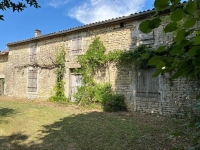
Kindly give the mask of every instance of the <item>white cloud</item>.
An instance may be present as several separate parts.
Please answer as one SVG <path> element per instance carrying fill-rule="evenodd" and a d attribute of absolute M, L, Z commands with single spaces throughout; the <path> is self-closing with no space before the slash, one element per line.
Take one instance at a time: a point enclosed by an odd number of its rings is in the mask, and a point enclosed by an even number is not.
<path fill-rule="evenodd" d="M 68 3 L 69 2 L 71 1 L 69 0 L 50 0 L 50 3 L 49 1 L 48 5 L 53 7 L 56 8 L 57 8 L 63 5 Z"/>
<path fill-rule="evenodd" d="M 136 12 L 141 11 L 144 6 L 146 0 L 86 0 L 85 2 L 80 5 L 73 8 L 69 11 L 67 15 L 78 20 L 79 21 L 85 24 L 104 20 L 114 18 L 121 16 L 124 16 L 132 14 Z"/>

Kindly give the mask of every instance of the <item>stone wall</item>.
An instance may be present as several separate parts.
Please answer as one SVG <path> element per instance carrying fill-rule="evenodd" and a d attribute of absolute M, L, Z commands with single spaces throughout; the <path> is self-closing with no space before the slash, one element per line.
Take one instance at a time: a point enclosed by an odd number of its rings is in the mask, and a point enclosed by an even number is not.
<path fill-rule="evenodd" d="M 5 85 L 4 86 L 5 81 L 6 71 L 8 59 L 8 52 L 2 52 L 0 55 L 0 95 L 4 95 L 5 91 L 4 93 L 4 89 Z"/>
<path fill-rule="evenodd" d="M 8 58 L 8 54 L 6 53 L 7 54 L 2 53 L 4 54 L 0 54 L 0 78 L 5 78 L 5 73 L 7 65 Z"/>
<path fill-rule="evenodd" d="M 191 111 L 193 111 L 193 107 L 191 107 L 195 104 L 196 100 L 196 96 L 200 93 L 200 89 L 199 87 L 200 83 L 198 81 L 194 81 L 188 80 L 182 77 L 175 80 L 170 81 L 170 75 L 166 75 L 162 77 L 163 80 L 162 89 L 161 93 L 162 92 L 161 107 L 162 114 L 169 115 L 185 115 Z"/>
<path fill-rule="evenodd" d="M 120 28 L 119 23 L 102 27 L 94 28 L 84 31 L 76 32 L 56 37 L 44 39 L 30 43 L 13 46 L 10 46 L 10 52 L 9 56 L 7 73 L 13 77 L 11 78 L 7 78 L 7 83 L 6 94 L 10 96 L 19 97 L 34 99 L 48 99 L 52 93 L 54 84 L 55 86 L 55 64 L 56 52 L 63 47 L 66 52 L 66 61 L 65 88 L 65 92 L 66 96 L 70 96 L 71 92 L 71 77 L 70 77 L 72 69 L 80 67 L 77 61 L 77 56 L 86 52 L 89 46 L 97 35 L 104 44 L 106 48 L 106 53 L 112 50 L 129 50 L 132 43 L 131 36 L 132 22 L 126 22 L 126 27 Z M 119 72 L 114 65 L 106 68 L 104 76 L 100 70 L 99 75 L 96 79 L 100 82 L 111 82 L 111 83 L 116 91 L 128 95 L 129 99 L 132 91 L 133 90 L 129 88 L 132 83 L 129 70 L 128 73 L 121 71 L 119 74 L 128 76 L 126 83 L 124 83 L 125 79 L 120 77 L 118 78 Z M 28 67 L 37 67 L 39 71 L 38 76 L 38 88 L 37 92 L 33 93 L 27 92 L 28 76 Z M 72 38 L 82 36 L 82 53 L 76 55 L 71 53 L 72 42 Z M 37 45 L 37 56 L 35 60 L 31 62 L 29 58 L 30 52 L 30 46 Z"/>
<path fill-rule="evenodd" d="M 95 37 L 100 37 L 101 40 L 106 48 L 106 54 L 110 51 L 119 50 L 127 51 L 132 50 L 141 44 L 148 45 L 155 48 L 156 47 L 163 44 L 168 44 L 172 42 L 172 35 L 162 33 L 163 27 L 162 25 L 147 35 L 140 32 L 138 28 L 140 23 L 143 20 L 135 20 L 131 21 L 125 22 L 125 27 L 120 27 L 120 23 L 115 23 L 108 25 L 67 33 L 62 35 L 45 38 L 29 43 L 10 46 L 10 50 L 6 72 L 6 95 L 23 98 L 38 99 L 47 99 L 51 96 L 55 82 L 56 75 L 55 74 L 55 63 L 56 53 L 59 49 L 64 48 L 66 55 L 65 92 L 67 97 L 71 95 L 71 74 L 74 68 L 79 68 L 80 66 L 77 61 L 77 56 L 85 53 Z M 124 94 L 129 110 L 139 111 L 143 111 L 151 113 L 159 113 L 165 115 L 172 115 L 177 112 L 181 114 L 186 110 L 186 106 L 191 106 L 191 101 L 194 101 L 196 95 L 199 91 L 198 85 L 194 87 L 193 81 L 189 82 L 183 79 L 176 80 L 172 86 L 168 76 L 159 76 L 159 89 L 160 95 L 154 98 L 136 97 L 136 72 L 134 64 L 129 64 L 125 66 L 120 66 L 116 67 L 115 64 L 110 64 L 109 67 L 98 71 L 95 76 L 95 80 L 100 83 L 110 82 L 114 90 L 118 93 Z M 38 67 L 38 90 L 34 93 L 27 92 L 28 72 L 29 67 Z M 74 54 L 71 52 L 72 46 L 72 41 L 74 37 L 82 37 L 82 52 L 78 54 Z M 30 62 L 30 45 L 37 45 L 37 58 L 32 62 Z M 191 90 L 195 88 L 195 92 Z"/>

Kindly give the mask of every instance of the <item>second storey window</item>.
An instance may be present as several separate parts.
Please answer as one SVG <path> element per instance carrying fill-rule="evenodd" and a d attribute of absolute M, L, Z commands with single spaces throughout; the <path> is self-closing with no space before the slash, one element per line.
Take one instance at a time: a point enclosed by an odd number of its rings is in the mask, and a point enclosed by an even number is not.
<path fill-rule="evenodd" d="M 78 54 L 82 53 L 82 38 L 80 37 L 74 37 L 72 40 L 72 44 L 71 53 L 74 54 Z"/>
<path fill-rule="evenodd" d="M 31 45 L 30 48 L 30 58 L 29 56 L 30 60 L 31 61 L 32 61 L 36 59 L 37 53 L 36 54 L 37 50 L 37 45 L 35 44 L 36 45 Z"/>

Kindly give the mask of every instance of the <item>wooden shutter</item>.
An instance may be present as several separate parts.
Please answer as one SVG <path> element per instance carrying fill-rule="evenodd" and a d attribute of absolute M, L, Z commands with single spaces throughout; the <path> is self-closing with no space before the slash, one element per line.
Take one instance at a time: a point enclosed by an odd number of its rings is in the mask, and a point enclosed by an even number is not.
<path fill-rule="evenodd" d="M 82 38 L 80 37 L 78 37 L 77 42 L 77 49 L 78 53 L 81 53 L 82 51 Z"/>
<path fill-rule="evenodd" d="M 72 54 L 75 54 L 76 53 L 77 45 L 77 40 L 78 39 L 74 38 L 72 40 Z"/>
<path fill-rule="evenodd" d="M 75 36 L 72 40 L 72 54 L 77 54 L 82 52 L 82 38 L 81 37 L 75 38 Z"/>
<path fill-rule="evenodd" d="M 152 69 L 148 69 L 148 88 L 149 86 L 148 91 L 148 97 L 158 97 L 156 96 L 160 95 L 159 90 L 159 78 L 157 77 L 152 77 L 152 76 L 156 71 L 156 69 L 154 68 L 150 68 Z"/>
<path fill-rule="evenodd" d="M 28 70 L 28 92 L 37 92 L 37 75 L 38 73 L 37 69 L 31 69 L 33 70 Z"/>
<path fill-rule="evenodd" d="M 4 82 L 3 84 L 4 80 L 3 78 L 1 79 L 0 80 L 0 95 L 3 95 L 4 93 Z"/>
<path fill-rule="evenodd" d="M 147 80 L 146 75 L 146 71 L 142 69 L 141 69 L 137 71 L 137 75 L 136 88 L 136 96 L 138 97 L 142 97 L 146 96 L 146 86 Z"/>
<path fill-rule="evenodd" d="M 137 72 L 136 89 L 136 97 L 155 97 L 159 95 L 159 82 L 158 77 L 154 78 L 152 76 L 155 71 L 154 67 L 149 69 L 139 69 Z"/>
<path fill-rule="evenodd" d="M 30 48 L 30 60 L 32 60 L 36 59 L 36 52 L 37 48 L 36 50 L 37 46 L 36 45 L 32 45 Z"/>

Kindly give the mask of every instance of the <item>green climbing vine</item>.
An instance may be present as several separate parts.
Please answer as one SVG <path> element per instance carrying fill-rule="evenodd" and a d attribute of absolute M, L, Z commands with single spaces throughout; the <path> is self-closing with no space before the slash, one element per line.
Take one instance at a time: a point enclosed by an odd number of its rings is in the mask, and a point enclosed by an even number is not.
<path fill-rule="evenodd" d="M 125 52 L 121 50 L 113 51 L 111 51 L 107 54 L 105 53 L 106 49 L 102 42 L 100 41 L 99 37 L 96 37 L 92 43 L 93 44 L 90 44 L 86 54 L 78 56 L 78 61 L 81 66 L 81 68 L 77 70 L 77 73 L 81 73 L 83 77 L 82 80 L 84 85 L 78 88 L 78 92 L 73 95 L 79 105 L 86 106 L 91 105 L 95 103 L 100 103 L 102 104 L 105 111 L 118 111 L 127 110 L 127 108 L 124 99 L 124 95 L 120 94 L 117 94 L 113 91 L 110 83 L 106 83 L 102 84 L 96 82 L 94 79 L 95 74 L 97 70 L 99 70 L 107 68 L 111 63 L 115 63 L 117 65 L 124 65 L 127 63 L 135 62 L 136 66 L 140 68 L 144 68 L 149 67 L 148 64 L 148 58 L 146 59 L 142 58 L 142 55 L 147 52 L 149 52 L 153 53 L 153 49 L 151 49 L 145 46 L 140 46 L 133 51 L 127 51 Z"/>
<path fill-rule="evenodd" d="M 123 65 L 129 63 L 134 63 L 134 64 L 136 67 L 136 69 L 141 68 L 148 68 L 152 67 L 148 65 L 149 57 L 146 57 L 146 54 L 151 55 L 155 55 L 153 54 L 158 53 L 152 48 L 148 47 L 144 45 L 141 45 L 139 46 L 133 50 L 127 51 L 120 51 L 122 50 L 116 51 L 111 51 L 108 53 L 107 60 L 110 62 L 114 62 L 118 65 Z M 163 54 L 166 52 L 161 53 Z"/>
<path fill-rule="evenodd" d="M 68 100 L 65 95 L 64 90 L 65 92 L 64 88 L 64 84 L 65 84 L 64 80 L 63 80 L 66 69 L 65 68 L 65 52 L 64 48 L 61 48 L 58 52 L 57 50 L 56 57 L 56 81 L 53 91 L 54 89 L 54 95 L 50 97 L 50 101 L 66 101 L 64 102 L 68 101 Z"/>

